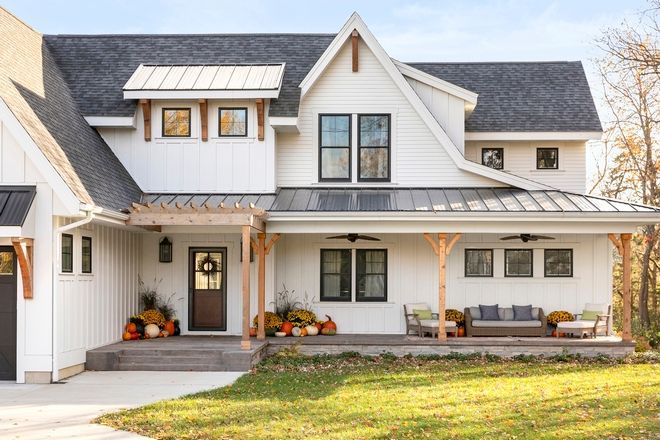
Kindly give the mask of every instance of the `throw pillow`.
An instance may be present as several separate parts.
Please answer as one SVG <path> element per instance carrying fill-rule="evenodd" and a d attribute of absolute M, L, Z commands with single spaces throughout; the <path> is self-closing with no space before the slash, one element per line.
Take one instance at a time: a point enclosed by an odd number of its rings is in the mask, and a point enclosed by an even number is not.
<path fill-rule="evenodd" d="M 603 313 L 599 311 L 594 311 L 584 310 L 582 313 L 580 320 L 594 321 L 597 319 L 597 315 Z"/>
<path fill-rule="evenodd" d="M 432 319 L 432 311 L 428 309 L 413 309 L 413 314 L 420 320 L 428 320 Z"/>
<path fill-rule="evenodd" d="M 526 305 L 522 306 L 520 305 L 513 305 L 514 321 L 530 321 L 534 320 L 532 313 L 532 305 Z"/>
<path fill-rule="evenodd" d="M 481 314 L 481 320 L 495 320 L 499 321 L 500 319 L 498 311 L 498 304 L 492 305 L 481 305 L 480 303 L 479 307 Z"/>

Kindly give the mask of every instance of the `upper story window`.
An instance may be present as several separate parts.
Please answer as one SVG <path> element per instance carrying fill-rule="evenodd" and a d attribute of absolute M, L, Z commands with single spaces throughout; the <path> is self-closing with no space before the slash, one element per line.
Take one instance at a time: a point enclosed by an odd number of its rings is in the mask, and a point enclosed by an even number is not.
<path fill-rule="evenodd" d="M 503 148 L 482 148 L 482 152 L 481 163 L 486 166 L 490 167 L 494 169 L 502 170 L 504 167 L 504 152 Z"/>
<path fill-rule="evenodd" d="M 358 124 L 359 128 L 358 137 L 358 155 L 359 181 L 390 181 L 390 114 L 384 114 L 382 115 L 358 115 Z"/>
<path fill-rule="evenodd" d="M 162 113 L 162 137 L 191 137 L 191 108 L 163 108 Z"/>
<path fill-rule="evenodd" d="M 319 181 L 351 181 L 351 115 L 319 115 Z"/>
<path fill-rule="evenodd" d="M 61 239 L 61 272 L 66 273 L 73 273 L 73 236 L 69 234 L 62 234 Z"/>
<path fill-rule="evenodd" d="M 558 154 L 558 148 L 537 148 L 536 169 L 559 169 Z"/>
<path fill-rule="evenodd" d="M 247 108 L 219 108 L 219 136 L 247 136 Z"/>
<path fill-rule="evenodd" d="M 92 238 L 87 236 L 83 236 L 81 240 L 81 273 L 88 274 L 92 273 Z"/>

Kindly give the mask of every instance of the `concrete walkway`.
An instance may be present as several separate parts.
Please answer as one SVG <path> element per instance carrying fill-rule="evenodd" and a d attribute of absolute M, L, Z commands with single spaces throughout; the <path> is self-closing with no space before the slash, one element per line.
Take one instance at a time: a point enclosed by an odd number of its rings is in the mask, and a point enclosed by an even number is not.
<path fill-rule="evenodd" d="M 143 437 L 99 425 L 90 424 L 91 420 L 103 414 L 121 409 L 139 406 L 161 400 L 168 399 L 213 388 L 229 385 L 244 373 L 235 372 L 86 372 L 68 379 L 59 384 L 35 385 L 0 382 L 0 439 L 43 439 L 47 438 L 68 439 L 138 439 Z"/>

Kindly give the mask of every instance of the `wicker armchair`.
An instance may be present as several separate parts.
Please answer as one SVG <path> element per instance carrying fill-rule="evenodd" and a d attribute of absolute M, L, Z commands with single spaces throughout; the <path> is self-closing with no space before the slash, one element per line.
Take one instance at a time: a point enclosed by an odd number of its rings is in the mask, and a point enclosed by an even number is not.
<path fill-rule="evenodd" d="M 431 310 L 429 306 L 425 303 L 409 303 L 404 305 L 404 316 L 406 327 L 406 335 L 410 334 L 411 330 L 416 331 L 418 336 L 421 337 L 426 333 L 430 333 L 433 337 L 437 336 L 438 330 L 438 325 L 439 313 L 431 313 L 433 319 L 429 320 L 420 320 L 418 316 L 413 313 L 413 310 Z M 457 327 L 455 321 L 446 321 L 445 326 L 446 332 L 453 332 L 456 337 L 457 335 Z"/>

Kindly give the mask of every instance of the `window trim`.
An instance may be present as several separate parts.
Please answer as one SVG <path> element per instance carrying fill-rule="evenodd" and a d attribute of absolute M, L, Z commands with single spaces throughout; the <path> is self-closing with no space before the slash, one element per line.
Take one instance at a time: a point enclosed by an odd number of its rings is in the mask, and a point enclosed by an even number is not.
<path fill-rule="evenodd" d="M 488 167 L 492 169 L 501 170 L 503 170 L 505 161 L 504 160 L 504 148 L 502 147 L 482 147 L 481 150 L 481 164 Z M 501 160 L 502 166 L 498 168 L 492 167 L 489 166 L 484 163 L 484 152 L 487 150 L 497 150 L 500 152 L 501 156 Z"/>
<path fill-rule="evenodd" d="M 218 137 L 229 138 L 239 138 L 248 137 L 248 121 L 249 113 L 247 107 L 218 107 Z M 221 130 L 223 129 L 221 127 L 222 123 L 221 114 L 223 110 L 241 110 L 245 111 L 245 133 L 241 135 L 223 135 Z"/>
<path fill-rule="evenodd" d="M 81 238 L 81 274 L 93 274 L 93 238 L 88 235 L 82 235 Z M 83 255 L 84 257 L 84 243 L 87 239 L 89 242 L 89 269 L 85 271 Z"/>
<path fill-rule="evenodd" d="M 388 259 L 388 248 L 354 248 L 355 258 L 355 286 L 355 302 L 384 303 L 388 301 L 388 278 L 389 274 Z M 375 298 L 371 297 L 361 297 L 359 291 L 360 274 L 358 270 L 358 254 L 361 250 L 362 252 L 369 251 L 377 251 L 384 252 L 385 257 L 384 262 L 385 272 L 381 275 L 384 275 L 384 296 Z"/>
<path fill-rule="evenodd" d="M 494 278 L 494 248 L 465 248 L 464 251 L 464 278 Z M 468 260 L 467 255 L 469 251 L 488 251 L 490 254 L 490 275 L 484 275 L 468 274 Z"/>
<path fill-rule="evenodd" d="M 570 278 L 574 277 L 574 250 L 571 248 L 544 248 L 544 277 L 551 278 Z M 570 275 L 557 274 L 559 275 L 548 274 L 547 268 L 546 264 L 547 264 L 547 251 L 569 251 L 570 255 Z"/>
<path fill-rule="evenodd" d="M 557 147 L 537 147 L 536 150 L 536 169 L 539 170 L 558 170 L 559 168 L 559 148 Z M 555 152 L 556 158 L 556 162 L 554 167 L 539 167 L 539 152 L 542 150 L 554 150 Z"/>
<path fill-rule="evenodd" d="M 165 138 L 191 138 L 192 136 L 191 124 L 192 116 L 192 107 L 163 107 L 161 110 L 161 136 Z M 165 111 L 182 111 L 184 110 L 188 111 L 189 116 L 188 121 L 188 135 L 170 135 L 166 134 L 165 129 Z"/>
<path fill-rule="evenodd" d="M 352 142 L 352 114 L 348 113 L 318 113 L 318 144 L 317 148 L 318 158 L 318 182 L 352 182 L 352 157 L 353 153 Z M 322 146 L 322 118 L 326 116 L 342 116 L 348 118 L 348 146 L 328 146 L 326 147 Z M 326 148 L 348 149 L 348 178 L 323 178 L 322 171 L 322 150 Z"/>
<path fill-rule="evenodd" d="M 391 143 L 392 145 L 391 136 L 391 114 L 387 113 L 361 113 L 357 115 L 357 182 L 391 182 Z M 364 116 L 386 116 L 388 121 L 388 141 L 387 146 L 361 146 L 361 118 Z M 387 149 L 388 156 L 387 161 L 387 177 L 383 178 L 361 178 L 361 148 L 376 148 Z"/>
<path fill-rule="evenodd" d="M 60 272 L 65 274 L 69 274 L 73 273 L 74 263 L 74 257 L 75 253 L 74 246 L 74 238 L 72 234 L 68 234 L 62 233 L 61 235 L 60 248 Z M 71 265 L 69 269 L 65 269 L 64 264 L 64 257 L 63 259 L 64 251 L 64 239 L 65 237 L 71 240 Z"/>
<path fill-rule="evenodd" d="M 353 301 L 353 249 L 349 248 L 321 248 L 319 254 L 319 278 L 320 276 L 319 285 L 319 302 L 345 302 L 349 303 Z M 350 272 L 349 274 L 351 278 L 349 284 L 349 292 L 348 297 L 337 296 L 335 297 L 325 297 L 323 294 L 324 281 L 323 262 L 323 253 L 326 251 L 348 251 L 350 262 Z M 341 277 L 343 273 L 339 272 L 339 276 Z"/>
<path fill-rule="evenodd" d="M 534 278 L 534 249 L 526 248 L 512 248 L 510 249 L 504 249 L 504 276 L 508 278 L 508 277 L 513 278 Z M 529 275 L 511 275 L 507 273 L 507 253 L 513 251 L 522 251 L 530 253 L 530 266 L 531 270 Z"/>

